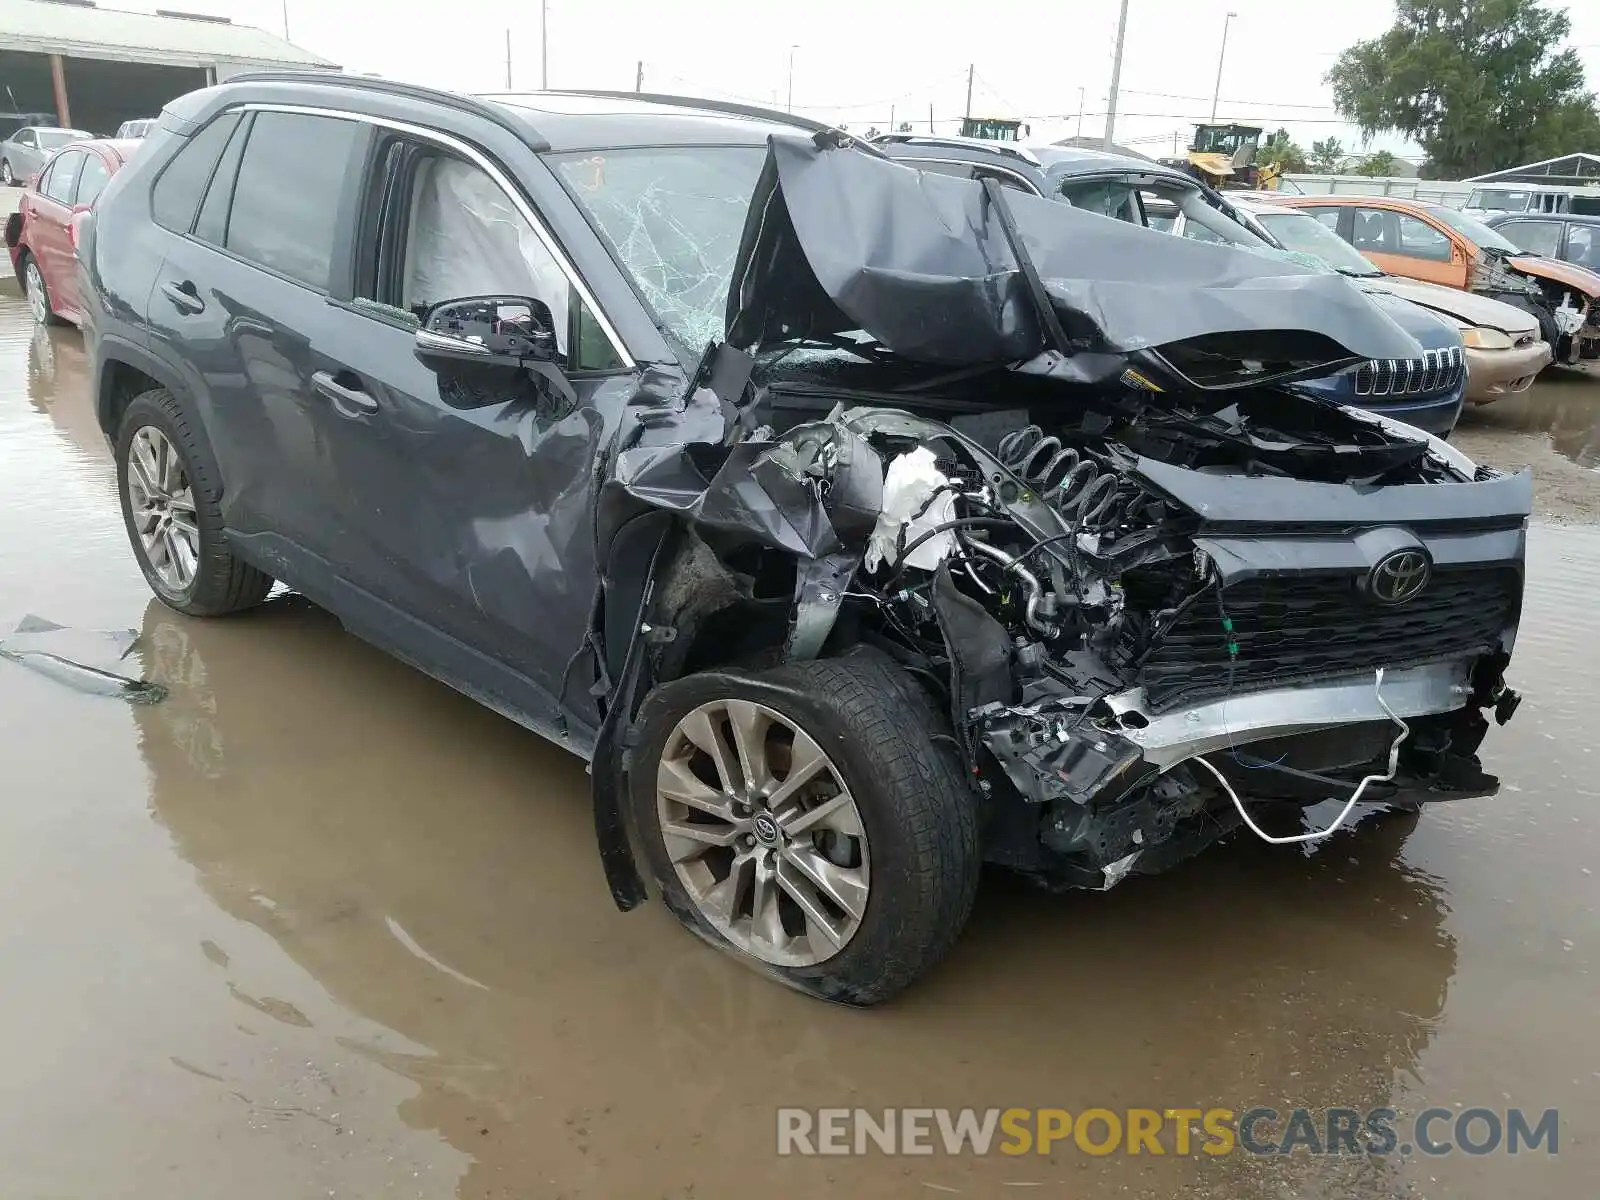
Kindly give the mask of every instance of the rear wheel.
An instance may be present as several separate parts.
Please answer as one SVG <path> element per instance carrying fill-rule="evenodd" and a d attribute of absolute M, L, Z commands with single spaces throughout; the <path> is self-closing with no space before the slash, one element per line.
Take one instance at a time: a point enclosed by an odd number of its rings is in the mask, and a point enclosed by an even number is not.
<path fill-rule="evenodd" d="M 803 992 L 853 1005 L 872 1005 L 898 993 L 935 964 L 952 945 L 969 915 L 981 867 L 975 807 L 943 720 L 894 663 L 864 652 L 839 659 L 792 664 L 769 671 L 713 670 L 668 683 L 651 694 L 640 711 L 629 773 L 629 803 L 649 864 L 666 902 L 683 923 L 712 942 L 747 957 Z"/>
<path fill-rule="evenodd" d="M 41 270 L 36 260 L 30 255 L 25 261 L 23 275 L 24 289 L 31 313 L 36 323 L 40 325 L 52 325 L 61 324 L 62 320 L 54 313 L 51 299 Z"/>
<path fill-rule="evenodd" d="M 222 525 L 220 471 L 183 410 L 166 389 L 154 389 L 135 397 L 125 412 L 115 446 L 119 490 L 124 519 L 137 562 L 155 594 L 173 609 L 196 616 L 222 615 L 255 606 L 265 598 L 274 580 L 231 554 Z"/>

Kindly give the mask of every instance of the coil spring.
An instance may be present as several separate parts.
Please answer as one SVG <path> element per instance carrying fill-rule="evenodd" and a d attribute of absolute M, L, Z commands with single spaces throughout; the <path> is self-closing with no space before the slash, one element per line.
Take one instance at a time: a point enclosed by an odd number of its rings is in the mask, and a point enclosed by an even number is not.
<path fill-rule="evenodd" d="M 1124 515 L 1119 495 L 1121 480 L 1115 473 L 1102 471 L 1097 463 L 1072 447 L 1063 445 L 1059 438 L 1046 435 L 1039 425 L 1031 425 L 1006 434 L 998 446 L 998 456 L 1005 466 L 1033 486 L 1040 495 L 1078 528 L 1091 531 L 1113 525 Z"/>

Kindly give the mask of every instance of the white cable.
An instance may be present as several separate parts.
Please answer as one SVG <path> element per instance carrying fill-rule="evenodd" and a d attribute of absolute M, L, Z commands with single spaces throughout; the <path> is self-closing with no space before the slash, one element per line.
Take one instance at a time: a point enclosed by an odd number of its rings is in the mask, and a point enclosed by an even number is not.
<path fill-rule="evenodd" d="M 1242 801 L 1221 771 L 1200 754 L 1189 760 L 1200 764 L 1214 775 L 1229 795 L 1241 817 L 1250 830 L 1267 843 L 1277 845 L 1301 843 L 1319 840 L 1328 837 L 1341 827 L 1370 783 L 1391 781 L 1397 772 L 1399 748 L 1410 733 L 1408 724 L 1393 712 L 1380 694 L 1385 669 L 1379 666 L 1375 673 L 1375 696 L 1379 705 L 1401 731 L 1390 747 L 1387 773 L 1382 775 L 1368 775 L 1361 780 L 1338 816 L 1326 829 L 1289 836 L 1274 836 L 1261 829 L 1251 818 Z"/>

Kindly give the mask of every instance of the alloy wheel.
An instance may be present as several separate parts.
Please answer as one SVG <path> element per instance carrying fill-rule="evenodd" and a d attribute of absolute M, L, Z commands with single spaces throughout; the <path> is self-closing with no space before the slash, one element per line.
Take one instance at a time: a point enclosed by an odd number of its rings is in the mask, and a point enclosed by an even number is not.
<path fill-rule="evenodd" d="M 199 555 L 199 533 L 191 484 L 181 460 L 165 435 L 153 426 L 144 426 L 134 433 L 128 448 L 127 491 L 131 519 L 148 563 L 163 585 L 176 594 L 186 591 L 194 581 Z"/>
<path fill-rule="evenodd" d="M 49 303 L 41 271 L 37 263 L 30 258 L 25 271 L 25 292 L 32 316 L 37 324 L 43 325 L 48 323 L 50 315 Z"/>
<path fill-rule="evenodd" d="M 718 700 L 696 707 L 678 722 L 664 744 L 657 775 L 657 812 L 666 852 L 684 889 L 701 916 L 737 948 L 765 962 L 786 967 L 814 966 L 840 952 L 861 927 L 870 891 L 870 859 L 861 814 L 836 764 L 796 722 L 767 706 L 744 700 Z"/>

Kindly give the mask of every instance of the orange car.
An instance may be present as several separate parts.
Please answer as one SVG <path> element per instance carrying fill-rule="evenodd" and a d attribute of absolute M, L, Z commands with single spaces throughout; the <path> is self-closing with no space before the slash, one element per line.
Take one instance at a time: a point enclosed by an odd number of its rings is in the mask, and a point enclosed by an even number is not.
<path fill-rule="evenodd" d="M 1533 312 L 1557 362 L 1575 362 L 1580 358 L 1600 358 L 1600 272 L 1521 250 L 1501 234 L 1470 215 L 1440 205 L 1404 198 L 1369 196 L 1306 195 L 1275 197 L 1275 202 L 1305 210 L 1321 221 L 1385 272 L 1487 295 Z"/>

